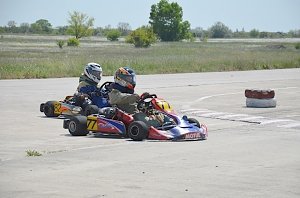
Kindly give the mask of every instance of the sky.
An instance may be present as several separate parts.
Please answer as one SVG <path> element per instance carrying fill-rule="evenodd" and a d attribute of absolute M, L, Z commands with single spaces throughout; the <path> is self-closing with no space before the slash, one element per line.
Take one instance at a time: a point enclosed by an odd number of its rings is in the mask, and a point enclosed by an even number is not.
<path fill-rule="evenodd" d="M 107 26 L 116 27 L 120 22 L 129 24 L 133 30 L 143 25 L 147 25 L 149 20 L 151 5 L 157 4 L 160 0 L 0 0 L 0 26 L 7 26 L 8 21 L 15 21 L 18 27 L 22 23 L 27 23 L 31 24 L 40 19 L 45 19 L 49 21 L 53 27 L 68 25 L 69 12 L 78 11 L 94 18 L 94 27 L 103 27 Z M 282 32 L 286 32 L 293 30 L 300 30 L 300 0 L 169 0 L 169 2 L 176 2 L 183 8 L 183 20 L 189 21 L 192 28 L 200 27 L 206 30 L 219 21 L 223 23 L 232 30 L 242 30 L 249 31 L 253 29 L 258 29 L 259 31 Z"/>

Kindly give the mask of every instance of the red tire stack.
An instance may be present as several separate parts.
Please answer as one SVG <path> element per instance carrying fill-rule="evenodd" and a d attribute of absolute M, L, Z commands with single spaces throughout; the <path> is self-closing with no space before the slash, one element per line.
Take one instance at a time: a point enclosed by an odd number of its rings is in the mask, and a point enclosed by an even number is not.
<path fill-rule="evenodd" d="M 275 96 L 275 91 L 270 89 L 263 90 L 261 89 L 246 89 L 245 92 L 246 102 L 246 106 L 248 107 L 263 108 L 267 108 L 276 107 L 276 99 L 274 98 Z"/>

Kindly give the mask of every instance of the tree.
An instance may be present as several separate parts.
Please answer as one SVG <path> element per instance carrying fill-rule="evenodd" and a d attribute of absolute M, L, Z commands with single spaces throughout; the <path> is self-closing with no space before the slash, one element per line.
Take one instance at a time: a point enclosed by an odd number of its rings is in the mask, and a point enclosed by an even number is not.
<path fill-rule="evenodd" d="M 121 33 L 122 36 L 126 36 L 130 33 L 131 29 L 130 25 L 129 24 L 129 23 L 120 22 L 118 25 L 118 29 Z"/>
<path fill-rule="evenodd" d="M 27 23 L 21 23 L 19 29 L 20 29 L 20 33 L 28 33 L 30 29 L 30 25 Z"/>
<path fill-rule="evenodd" d="M 17 26 L 16 28 L 17 23 L 15 21 L 11 20 L 12 21 L 8 21 L 7 26 L 8 24 L 8 30 L 11 34 L 12 33 L 16 32 Z"/>
<path fill-rule="evenodd" d="M 230 37 L 232 32 L 228 27 L 221 22 L 217 22 L 209 29 L 211 37 L 214 38 L 221 38 Z"/>
<path fill-rule="evenodd" d="M 244 29 L 243 27 L 241 31 L 240 32 L 237 28 L 236 31 L 232 33 L 232 37 L 237 38 L 248 38 L 249 37 L 249 33 L 244 30 Z"/>
<path fill-rule="evenodd" d="M 42 33 L 42 31 L 41 26 L 40 26 L 36 23 L 32 23 L 30 26 L 30 32 L 33 33 L 37 33 L 38 34 Z"/>
<path fill-rule="evenodd" d="M 90 18 L 85 14 L 75 11 L 73 13 L 69 13 L 70 17 L 70 18 L 68 21 L 69 25 L 68 29 L 68 33 L 75 36 L 76 39 L 80 39 L 79 38 L 91 36 L 93 33 L 93 28 L 94 18 Z"/>
<path fill-rule="evenodd" d="M 150 19 L 149 23 L 150 23 L 153 28 L 154 33 L 155 33 L 159 36 L 162 41 L 177 41 L 191 37 L 190 36 L 190 24 L 187 20 L 183 22 L 182 18 L 183 14 L 182 8 L 176 3 L 170 3 L 166 0 L 162 0 L 157 4 L 155 6 L 155 4 L 151 6 Z"/>
<path fill-rule="evenodd" d="M 136 47 L 144 47 L 144 48 L 148 47 L 152 44 L 156 42 L 157 39 L 154 33 L 152 28 L 151 27 L 147 27 L 143 26 L 143 27 L 137 29 L 133 31 L 127 36 L 126 41 L 127 43 L 131 43 Z"/>
<path fill-rule="evenodd" d="M 264 31 L 259 33 L 259 38 L 268 38 L 269 37 L 269 33 Z"/>
<path fill-rule="evenodd" d="M 257 38 L 259 35 L 260 34 L 258 30 L 254 29 L 253 28 L 250 32 L 250 37 L 253 38 Z"/>
<path fill-rule="evenodd" d="M 52 31 L 52 26 L 51 24 L 48 20 L 44 19 L 40 19 L 36 21 L 36 24 L 41 27 L 42 32 L 49 33 Z"/>
<path fill-rule="evenodd" d="M 291 30 L 287 33 L 288 37 L 295 38 L 300 38 L 300 29 L 296 30 Z"/>
<path fill-rule="evenodd" d="M 38 20 L 30 26 L 31 32 L 36 33 L 51 33 L 52 31 L 52 26 L 50 22 L 49 24 L 49 21 L 45 19 L 40 19 Z"/>
<path fill-rule="evenodd" d="M 204 31 L 202 27 L 196 27 L 196 28 L 191 30 L 192 33 L 195 37 L 200 38 L 203 36 Z"/>
<path fill-rule="evenodd" d="M 54 33 L 58 34 L 59 35 L 65 35 L 67 32 L 68 26 L 61 26 L 57 27 L 57 28 Z"/>

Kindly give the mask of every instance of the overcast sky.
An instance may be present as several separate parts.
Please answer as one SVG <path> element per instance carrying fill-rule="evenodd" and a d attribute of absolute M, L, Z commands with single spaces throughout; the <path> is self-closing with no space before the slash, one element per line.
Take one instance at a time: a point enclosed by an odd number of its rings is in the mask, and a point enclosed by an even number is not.
<path fill-rule="evenodd" d="M 149 20 L 151 5 L 157 4 L 160 0 L 0 0 L 0 26 L 6 26 L 8 22 L 12 20 L 16 22 L 18 26 L 22 23 L 26 22 L 31 24 L 40 19 L 47 19 L 54 27 L 67 25 L 68 13 L 74 11 L 78 11 L 86 14 L 91 17 L 95 18 L 94 27 L 104 27 L 108 25 L 115 27 L 121 22 L 129 23 L 132 29 L 148 24 Z M 260 31 L 270 31 L 274 32 L 278 31 L 287 32 L 290 30 L 300 29 L 300 0 L 202 0 L 169 0 L 169 2 L 177 2 L 183 9 L 183 19 L 190 22 L 192 28 L 199 27 L 206 29 L 213 25 L 216 21 L 221 21 L 235 32 L 235 29 L 249 31 L 254 28 Z"/>

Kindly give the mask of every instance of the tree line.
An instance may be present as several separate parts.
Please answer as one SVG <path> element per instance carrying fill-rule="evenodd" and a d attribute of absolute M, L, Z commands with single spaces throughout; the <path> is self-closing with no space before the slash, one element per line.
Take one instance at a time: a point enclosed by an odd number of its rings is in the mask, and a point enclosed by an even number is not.
<path fill-rule="evenodd" d="M 291 30 L 288 32 L 274 32 L 260 31 L 257 29 L 253 29 L 248 32 L 244 30 L 245 29 L 232 31 L 231 29 L 221 22 L 217 22 L 206 30 L 201 27 L 197 27 L 190 30 L 190 33 L 196 38 L 202 39 L 209 38 L 300 38 L 300 29 Z M 52 25 L 48 20 L 44 19 L 40 19 L 35 22 L 31 24 L 27 23 L 22 23 L 18 26 L 15 21 L 8 21 L 7 26 L 0 26 L 0 34 L 28 34 L 61 35 L 73 35 L 67 31 L 69 26 L 68 25 L 64 26 L 54 27 Z M 132 30 L 130 24 L 125 22 L 119 22 L 116 28 L 115 28 L 110 25 L 104 27 L 100 27 L 92 28 L 92 36 L 105 36 L 112 30 L 116 30 L 120 32 L 120 36 L 127 36 Z"/>
<path fill-rule="evenodd" d="M 161 0 L 157 4 L 153 4 L 150 11 L 149 24 L 138 28 L 136 30 L 132 30 L 128 22 L 120 22 L 115 29 L 109 25 L 105 27 L 100 27 L 94 28 L 93 25 L 95 19 L 84 14 L 76 11 L 69 13 L 68 25 L 59 27 L 53 28 L 51 23 L 45 19 L 40 19 L 31 24 L 27 23 L 22 23 L 18 26 L 15 21 L 9 21 L 6 26 L 0 28 L 0 33 L 44 34 L 55 35 L 72 35 L 75 37 L 70 40 L 70 45 L 78 46 L 80 38 L 90 36 L 106 36 L 108 40 L 113 41 L 117 40 L 121 36 L 126 36 L 126 42 L 134 44 L 137 47 L 147 47 L 158 40 L 163 41 L 173 41 L 188 40 L 192 41 L 198 38 L 199 39 L 204 41 L 209 38 L 293 38 L 295 37 L 300 38 L 300 30 L 292 30 L 288 32 L 272 32 L 260 31 L 257 29 L 253 29 L 247 33 L 244 29 L 232 31 L 228 26 L 221 22 L 217 22 L 206 30 L 200 27 L 192 29 L 189 22 L 183 20 L 183 9 L 178 3 L 165 0 Z M 62 42 L 58 45 L 61 46 Z"/>
<path fill-rule="evenodd" d="M 31 24 L 27 23 L 22 23 L 19 25 L 14 21 L 13 20 L 9 21 L 8 22 L 6 26 L 0 26 L 0 34 L 32 34 L 53 35 L 73 35 L 68 30 L 70 26 L 70 25 L 54 27 L 52 25 L 48 20 L 44 19 L 40 19 L 35 22 Z M 100 27 L 92 28 L 92 34 L 90 35 L 97 36 L 105 36 L 107 32 L 113 29 L 114 29 L 118 30 L 121 34 L 121 36 L 125 36 L 129 34 L 131 32 L 131 28 L 129 24 L 130 23 L 120 22 L 117 26 L 117 28 L 113 28 L 110 24 L 104 27 Z"/>

